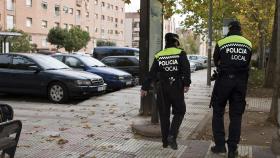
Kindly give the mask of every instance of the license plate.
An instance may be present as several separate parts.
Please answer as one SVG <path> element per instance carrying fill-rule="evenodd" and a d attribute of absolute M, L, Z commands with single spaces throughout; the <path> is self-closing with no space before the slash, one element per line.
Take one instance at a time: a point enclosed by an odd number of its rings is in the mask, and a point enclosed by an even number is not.
<path fill-rule="evenodd" d="M 132 81 L 128 81 L 127 83 L 126 81 L 126 85 L 131 85 L 132 83 Z"/>
<path fill-rule="evenodd" d="M 98 87 L 97 91 L 104 91 L 104 87 Z"/>

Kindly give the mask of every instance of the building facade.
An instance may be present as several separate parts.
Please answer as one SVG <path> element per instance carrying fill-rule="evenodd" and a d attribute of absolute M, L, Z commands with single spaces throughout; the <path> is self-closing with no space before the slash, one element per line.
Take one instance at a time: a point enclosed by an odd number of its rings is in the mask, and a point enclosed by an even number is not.
<path fill-rule="evenodd" d="M 14 28 L 25 31 L 32 36 L 31 42 L 36 44 L 38 48 L 46 48 L 50 49 L 55 47 L 47 43 L 47 35 L 50 29 L 57 26 L 69 29 L 74 26 L 77 26 L 90 33 L 91 40 L 86 48 L 86 52 L 91 52 L 94 46 L 96 46 L 98 40 L 102 40 L 115 42 L 118 46 L 124 46 L 124 22 L 125 16 L 124 9 L 125 3 L 121 0 L 46 0 L 0 0 L 0 24 L 3 30 L 8 30 Z"/>
<path fill-rule="evenodd" d="M 125 15 L 125 46 L 137 48 L 139 48 L 139 44 L 140 38 L 139 33 L 140 35 L 140 13 L 136 12 L 127 12 Z M 163 25 L 163 39 L 165 34 L 165 33 L 170 32 L 175 33 L 176 31 L 176 25 L 175 20 L 172 16 L 171 18 L 167 19 L 164 20 Z"/>
<path fill-rule="evenodd" d="M 125 46 L 130 47 L 139 48 L 140 34 L 140 13 L 136 12 L 130 12 L 125 14 Z"/>

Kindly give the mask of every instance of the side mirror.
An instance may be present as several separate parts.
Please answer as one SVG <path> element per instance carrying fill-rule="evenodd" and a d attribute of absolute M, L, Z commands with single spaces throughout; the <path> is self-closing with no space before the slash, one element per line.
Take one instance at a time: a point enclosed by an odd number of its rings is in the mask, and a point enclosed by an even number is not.
<path fill-rule="evenodd" d="M 38 66 L 34 65 L 28 67 L 30 71 L 31 70 L 32 70 L 36 72 L 36 73 L 40 71 L 41 70 Z"/>

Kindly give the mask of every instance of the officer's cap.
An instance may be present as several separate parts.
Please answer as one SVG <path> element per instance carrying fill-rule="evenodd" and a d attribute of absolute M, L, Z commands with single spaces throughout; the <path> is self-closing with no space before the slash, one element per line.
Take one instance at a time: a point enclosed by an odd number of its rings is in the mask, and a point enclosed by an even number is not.
<path fill-rule="evenodd" d="M 172 43 L 176 41 L 180 44 L 179 41 L 179 36 L 177 34 L 173 33 L 166 33 L 165 37 L 165 41 L 168 42 Z"/>
<path fill-rule="evenodd" d="M 231 22 L 230 22 L 228 26 L 229 28 L 229 30 L 234 30 L 241 31 L 241 26 L 239 21 L 233 21 Z"/>

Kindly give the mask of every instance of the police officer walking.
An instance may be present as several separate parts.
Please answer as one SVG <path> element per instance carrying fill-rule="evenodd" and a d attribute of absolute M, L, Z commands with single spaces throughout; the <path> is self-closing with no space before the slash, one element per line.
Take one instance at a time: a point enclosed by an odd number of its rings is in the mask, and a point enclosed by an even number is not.
<path fill-rule="evenodd" d="M 244 112 L 246 104 L 245 98 L 246 96 L 247 84 L 249 73 L 249 66 L 251 58 L 252 50 L 252 46 L 251 42 L 242 36 L 240 23 L 238 21 L 234 21 L 229 24 L 229 31 L 228 35 L 217 43 L 213 56 L 215 65 L 218 71 L 218 76 L 215 83 L 215 89 L 213 93 L 214 97 L 212 107 L 213 105 L 213 110 L 212 127 L 215 144 L 216 145 L 210 148 L 213 153 L 226 153 L 225 142 L 228 146 L 228 157 L 233 158 L 238 155 L 237 150 L 237 145 L 240 141 L 241 129 L 242 116 Z M 227 141 L 225 141 L 224 118 L 225 107 L 227 103 L 229 100 L 229 114 L 230 120 L 229 129 L 229 133 Z"/>
<path fill-rule="evenodd" d="M 191 83 L 190 76 L 190 65 L 185 52 L 177 47 L 180 45 L 179 40 L 179 35 L 171 33 L 166 33 L 165 38 L 166 45 L 165 49 L 157 53 L 155 56 L 152 66 L 148 75 L 143 83 L 141 90 L 141 97 L 146 96 L 152 82 L 156 81 L 157 93 L 157 104 L 159 111 L 161 130 L 162 136 L 163 148 L 167 148 L 169 144 L 172 149 L 177 150 L 177 144 L 176 140 L 179 129 L 184 117 L 186 111 L 186 107 L 184 99 L 184 92 L 187 92 Z M 172 106 L 173 119 L 170 126 L 170 110 Z"/>

